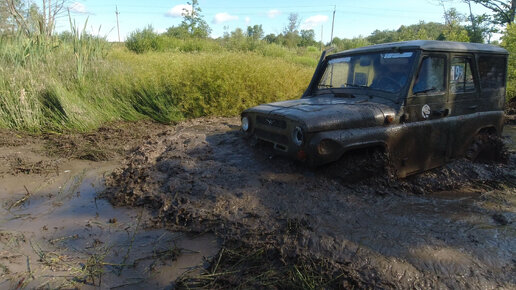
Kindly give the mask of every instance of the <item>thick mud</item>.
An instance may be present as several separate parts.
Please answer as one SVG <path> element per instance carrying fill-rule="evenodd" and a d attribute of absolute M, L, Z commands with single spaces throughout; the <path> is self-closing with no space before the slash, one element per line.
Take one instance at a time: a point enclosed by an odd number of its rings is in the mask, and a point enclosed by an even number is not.
<path fill-rule="evenodd" d="M 0 289 L 92 289 L 173 288 L 177 279 L 188 273 L 198 273 L 208 266 L 207 262 L 220 251 L 220 240 L 212 234 L 189 234 L 154 228 L 149 220 L 153 218 L 153 213 L 141 208 L 114 208 L 107 200 L 98 198 L 98 193 L 104 191 L 104 176 L 120 165 L 115 155 L 129 149 L 128 144 L 140 143 L 160 132 L 165 126 L 152 125 L 144 136 L 138 137 L 130 131 L 130 125 L 123 124 L 128 134 L 112 135 L 111 131 L 116 129 L 104 130 L 111 135 L 104 137 L 101 130 L 87 136 L 75 135 L 61 135 L 62 147 L 72 148 L 73 152 L 85 152 L 71 144 L 82 139 L 93 138 L 97 139 L 95 150 L 109 152 L 112 159 L 107 162 L 95 162 L 65 158 L 72 151 L 48 154 L 48 144 L 58 139 L 57 135 L 40 137 L 0 131 Z M 123 136 L 134 136 L 133 140 L 125 141 Z M 132 132 L 143 132 L 145 129 L 136 129 Z M 62 140 L 75 140 L 68 143 Z"/>
<path fill-rule="evenodd" d="M 329 177 L 327 169 L 311 170 L 302 165 L 273 155 L 265 148 L 254 146 L 241 135 L 237 118 L 193 119 L 180 124 L 141 145 L 128 156 L 124 165 L 107 178 L 107 190 L 103 193 L 113 204 L 145 207 L 155 212 L 154 222 L 178 231 L 195 232 L 212 232 L 225 241 L 224 247 L 205 276 L 181 280 L 186 285 L 217 287 L 297 286 L 302 287 L 467 288 L 516 288 L 516 158 L 512 153 L 507 164 L 472 163 L 465 160 L 458 160 L 440 168 L 402 180 L 394 180 L 385 176 L 373 176 L 351 182 Z M 250 262 L 259 255 L 259 262 Z"/>

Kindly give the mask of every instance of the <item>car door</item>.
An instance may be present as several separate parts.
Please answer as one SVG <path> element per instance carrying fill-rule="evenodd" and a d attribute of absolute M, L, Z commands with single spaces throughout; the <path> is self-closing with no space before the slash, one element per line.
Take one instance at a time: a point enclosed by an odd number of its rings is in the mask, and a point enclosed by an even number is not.
<path fill-rule="evenodd" d="M 449 82 L 449 101 L 452 107 L 450 115 L 454 121 L 450 123 L 452 135 L 450 135 L 451 153 L 452 156 L 460 155 L 464 154 L 466 147 L 478 129 L 484 121 L 478 117 L 478 112 L 483 110 L 482 105 L 479 101 L 479 87 L 477 70 L 474 55 L 470 54 L 451 54 L 451 60 Z"/>
<path fill-rule="evenodd" d="M 447 151 L 449 127 L 446 119 L 449 115 L 450 109 L 448 101 L 447 82 L 448 55 L 444 53 L 435 53 L 431 54 L 423 54 L 416 74 L 414 78 L 412 87 L 409 91 L 404 110 L 405 112 L 404 131 L 397 145 L 403 149 L 399 157 L 402 161 L 401 167 L 403 172 L 407 174 L 432 168 L 442 165 L 445 161 L 447 156 Z"/>

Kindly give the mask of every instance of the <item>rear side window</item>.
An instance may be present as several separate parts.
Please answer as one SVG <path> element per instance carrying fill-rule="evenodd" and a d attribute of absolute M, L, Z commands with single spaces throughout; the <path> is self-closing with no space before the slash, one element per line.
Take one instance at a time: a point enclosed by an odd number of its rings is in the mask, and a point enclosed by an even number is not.
<path fill-rule="evenodd" d="M 457 57 L 452 60 L 450 75 L 450 89 L 451 93 L 460 93 L 475 92 L 475 85 L 473 76 L 472 71 L 472 62 L 471 58 Z"/>
<path fill-rule="evenodd" d="M 478 63 L 480 79 L 480 84 L 482 89 L 496 89 L 505 87 L 505 73 L 506 61 L 504 57 L 490 56 L 480 56 Z"/>

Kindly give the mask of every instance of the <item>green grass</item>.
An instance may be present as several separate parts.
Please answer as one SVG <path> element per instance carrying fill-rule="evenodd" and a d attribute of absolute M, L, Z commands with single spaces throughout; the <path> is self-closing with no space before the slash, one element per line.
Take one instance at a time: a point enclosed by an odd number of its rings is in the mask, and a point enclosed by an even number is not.
<path fill-rule="evenodd" d="M 137 55 L 123 51 L 115 51 L 111 57 L 124 65 L 126 73 L 119 75 L 117 93 L 119 97 L 129 96 L 136 110 L 157 120 L 168 122 L 183 118 L 192 118 L 204 116 L 233 116 L 238 114 L 244 109 L 262 103 L 299 97 L 308 84 L 312 72 L 312 68 L 294 64 L 287 61 L 268 58 L 252 53 L 221 52 L 216 54 L 210 53 L 152 53 Z"/>
<path fill-rule="evenodd" d="M 136 54 L 123 47 L 110 45 L 99 39 L 83 36 L 77 31 L 75 37 L 68 41 L 27 39 L 21 37 L 3 38 L 0 44 L 0 127 L 33 132 L 50 131 L 88 131 L 104 123 L 117 120 L 134 120 L 150 118 L 163 123 L 171 123 L 187 118 L 206 116 L 236 116 L 244 109 L 262 103 L 299 97 L 309 82 L 316 59 L 308 54 L 290 52 L 282 56 L 266 56 L 259 52 L 239 52 L 224 50 L 213 52 L 185 52 L 176 50 Z"/>

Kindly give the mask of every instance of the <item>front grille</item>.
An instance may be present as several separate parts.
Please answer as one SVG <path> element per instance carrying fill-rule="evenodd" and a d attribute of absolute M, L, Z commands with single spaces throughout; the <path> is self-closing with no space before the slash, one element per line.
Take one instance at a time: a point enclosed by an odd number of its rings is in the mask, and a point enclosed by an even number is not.
<path fill-rule="evenodd" d="M 275 127 L 278 128 L 282 129 L 286 129 L 287 125 L 286 121 L 272 118 L 268 117 L 261 116 L 257 116 L 256 119 L 257 123 L 267 126 Z"/>
<path fill-rule="evenodd" d="M 274 133 L 259 129 L 255 129 L 255 133 L 258 138 L 262 139 L 279 144 L 288 145 L 288 140 L 287 136 L 282 135 Z"/>

